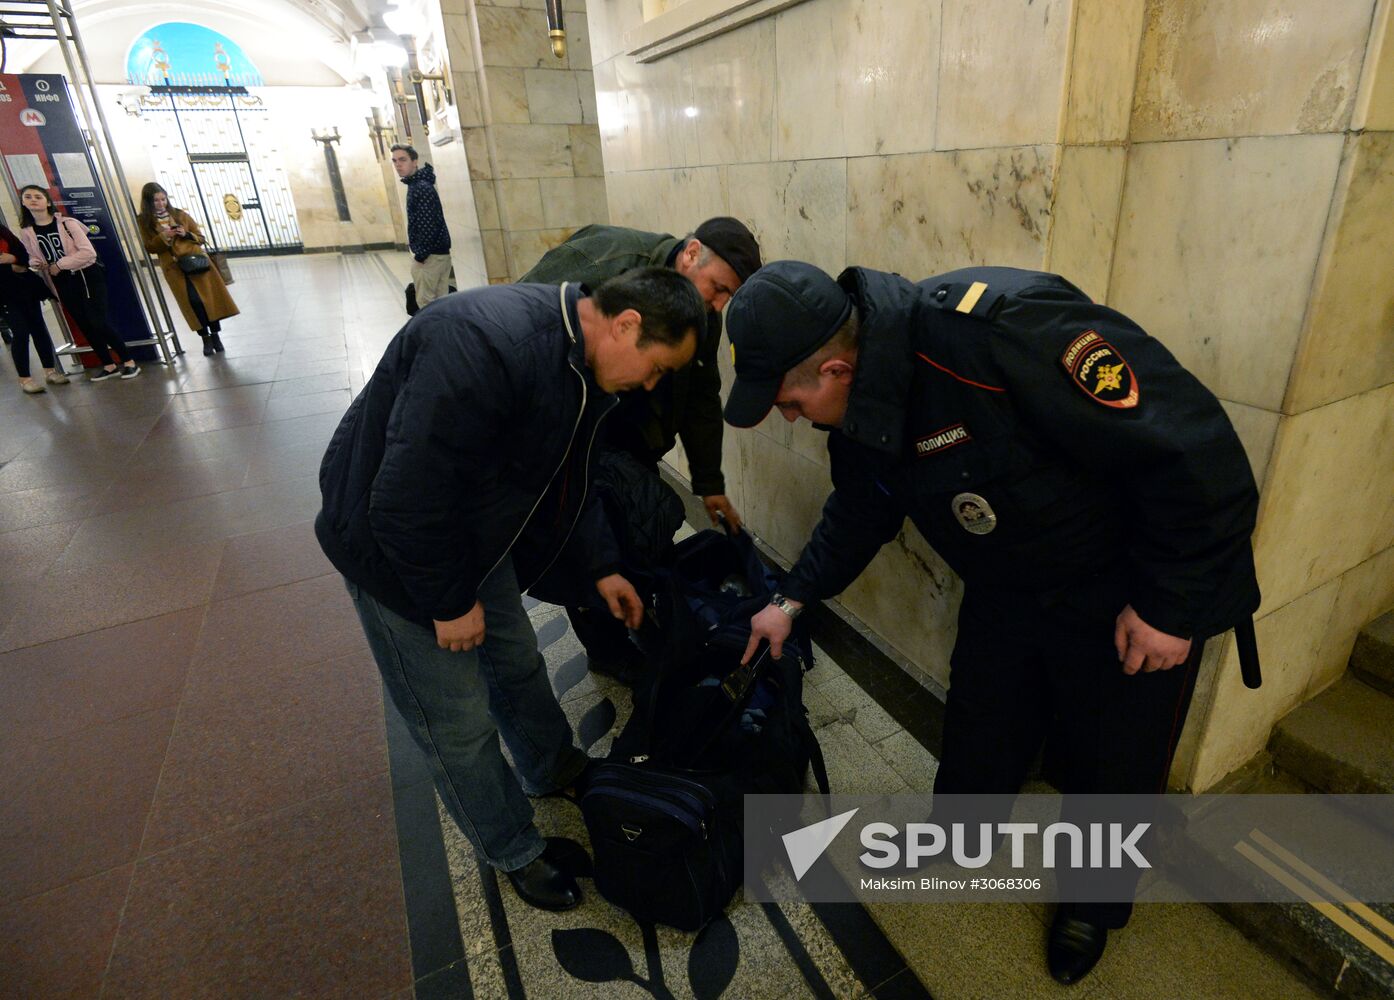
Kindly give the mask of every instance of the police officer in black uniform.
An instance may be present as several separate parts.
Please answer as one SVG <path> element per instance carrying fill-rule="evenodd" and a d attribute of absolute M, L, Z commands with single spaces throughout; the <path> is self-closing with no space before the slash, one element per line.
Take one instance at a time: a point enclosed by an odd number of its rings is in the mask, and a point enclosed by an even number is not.
<path fill-rule="evenodd" d="M 914 283 L 892 274 L 850 267 L 836 281 L 810 264 L 781 260 L 758 271 L 733 297 L 726 319 L 737 374 L 724 414 L 732 426 L 753 427 L 774 407 L 790 422 L 802 416 L 827 431 L 834 488 L 813 535 L 772 604 L 753 618 L 751 647 L 768 638 L 775 656 L 804 604 L 837 595 L 851 583 L 908 518 L 965 582 L 935 794 L 1016 793 L 1049 728 L 1067 793 L 1163 793 L 1205 640 L 1250 617 L 1260 602 L 1250 544 L 1258 496 L 1244 451 L 1216 398 L 1140 327 L 1053 274 L 994 267 L 969 268 Z M 1132 903 L 1061 903 L 1046 947 L 1050 972 L 1064 984 L 1090 971 L 1104 950 L 1108 930 L 1127 923 Z"/>

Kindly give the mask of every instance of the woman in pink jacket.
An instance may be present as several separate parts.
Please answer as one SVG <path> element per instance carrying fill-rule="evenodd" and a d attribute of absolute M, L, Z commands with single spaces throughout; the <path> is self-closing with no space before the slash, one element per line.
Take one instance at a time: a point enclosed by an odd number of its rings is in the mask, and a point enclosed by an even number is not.
<path fill-rule="evenodd" d="M 47 190 L 37 185 L 27 185 L 20 190 L 22 231 L 21 238 L 27 250 L 31 269 L 40 274 L 77 324 L 103 366 L 89 377 L 92 382 L 116 377 L 129 380 L 141 374 L 127 346 L 107 318 L 107 292 L 105 276 L 83 225 L 76 220 L 57 214 Z M 119 366 L 112 354 L 113 348 L 125 364 Z"/>

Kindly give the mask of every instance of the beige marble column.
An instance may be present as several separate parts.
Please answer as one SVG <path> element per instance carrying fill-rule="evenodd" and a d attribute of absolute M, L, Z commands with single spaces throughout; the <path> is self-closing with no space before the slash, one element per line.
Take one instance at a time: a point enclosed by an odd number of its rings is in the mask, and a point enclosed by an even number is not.
<path fill-rule="evenodd" d="M 1262 751 L 1274 722 L 1342 675 L 1358 628 L 1394 603 L 1394 472 L 1387 441 L 1394 428 L 1394 287 L 1387 278 L 1394 245 L 1387 222 L 1394 210 L 1390 125 L 1394 112 L 1387 0 L 1324 6 L 1251 0 L 1224 4 L 1153 0 L 1147 4 L 1130 132 L 1131 143 L 1108 301 L 1141 321 L 1222 399 L 1245 443 L 1263 494 L 1255 548 L 1264 600 L 1256 623 L 1266 682 L 1257 693 L 1242 687 L 1232 642 L 1220 641 L 1200 684 L 1173 781 L 1202 790 Z"/>
<path fill-rule="evenodd" d="M 545 252 L 584 224 L 609 221 L 601 158 L 585 3 L 578 0 L 565 4 L 567 46 L 565 58 L 557 59 L 551 51 L 542 1 L 443 0 L 442 8 L 457 90 L 461 97 L 462 123 L 475 204 L 478 208 L 488 280 L 494 282 L 516 280 Z"/>

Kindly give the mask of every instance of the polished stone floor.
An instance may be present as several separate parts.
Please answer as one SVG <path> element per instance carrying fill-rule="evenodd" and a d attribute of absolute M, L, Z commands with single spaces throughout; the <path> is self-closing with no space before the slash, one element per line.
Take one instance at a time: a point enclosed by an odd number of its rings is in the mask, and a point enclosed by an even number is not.
<path fill-rule="evenodd" d="M 159 997 L 706 996 L 698 947 L 669 933 L 650 950 L 635 930 L 620 930 L 612 907 L 592 897 L 580 924 L 610 926 L 634 960 L 635 980 L 600 984 L 565 974 L 543 943 L 580 928 L 577 917 L 541 915 L 490 889 L 452 829 L 440 830 L 434 800 L 402 749 L 350 604 L 309 530 L 318 505 L 316 466 L 339 417 L 401 322 L 405 254 L 234 259 L 241 316 L 225 325 L 226 356 L 187 355 L 170 370 L 150 364 L 138 380 L 62 386 L 25 398 L 11 377 L 0 381 L 0 998 Z M 1042 910 L 1011 904 L 870 907 L 867 924 L 738 906 L 730 916 L 751 958 L 786 929 L 799 939 L 766 967 L 749 966 L 724 995 L 936 997 L 1305 997 L 1309 989 L 1203 906 L 1144 906 L 1092 978 L 1070 992 L 1053 987 L 1041 966 Z M 807 700 L 839 792 L 926 791 L 935 765 L 927 737 L 897 684 L 873 682 L 834 652 L 810 676 Z M 533 608 L 559 694 L 579 727 L 602 700 L 624 697 L 576 670 L 578 646 L 553 608 Z M 672 955 L 694 979 L 654 986 L 652 956 Z M 499 913 L 512 933 L 500 944 Z M 575 818 L 543 812 L 563 826 Z"/>

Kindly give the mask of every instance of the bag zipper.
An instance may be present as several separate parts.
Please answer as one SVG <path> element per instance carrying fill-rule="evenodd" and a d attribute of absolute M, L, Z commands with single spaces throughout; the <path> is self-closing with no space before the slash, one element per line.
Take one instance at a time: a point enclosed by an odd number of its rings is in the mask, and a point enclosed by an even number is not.
<path fill-rule="evenodd" d="M 652 793 L 646 793 L 623 787 L 613 787 L 605 790 L 609 797 L 627 801 L 656 810 L 681 823 L 695 833 L 699 833 L 704 841 L 708 836 L 705 821 L 689 812 L 678 807 L 672 802 Z"/>

